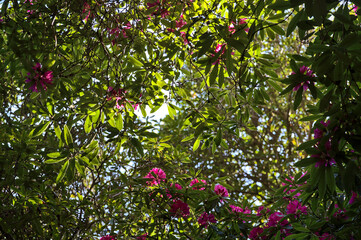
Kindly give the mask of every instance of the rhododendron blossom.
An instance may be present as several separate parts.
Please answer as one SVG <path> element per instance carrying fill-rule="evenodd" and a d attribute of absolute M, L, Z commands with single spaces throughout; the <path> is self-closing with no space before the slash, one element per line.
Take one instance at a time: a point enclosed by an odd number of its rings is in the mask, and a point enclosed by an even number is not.
<path fill-rule="evenodd" d="M 166 177 L 166 175 L 164 171 L 162 169 L 158 168 L 154 168 L 143 178 L 151 179 L 153 180 L 146 182 L 150 185 L 156 185 L 160 184 L 161 181 L 165 181 Z"/>
<path fill-rule="evenodd" d="M 82 20 L 86 22 L 90 16 L 91 13 L 90 9 L 90 5 L 85 1 L 83 5 L 83 9 L 82 11 L 83 15 L 85 13 L 86 15 L 84 19 Z"/>
<path fill-rule="evenodd" d="M 246 18 L 242 18 L 238 21 L 238 25 L 243 25 L 242 29 L 246 32 L 248 33 L 249 32 L 249 28 L 245 27 L 245 26 L 247 23 Z M 235 27 L 236 23 L 233 21 L 232 21 L 228 28 L 228 30 L 231 34 L 231 35 L 235 33 L 236 32 L 236 28 Z"/>
<path fill-rule="evenodd" d="M 120 109 L 125 106 L 124 105 L 125 102 L 129 102 L 133 106 L 136 111 L 139 105 L 138 103 L 134 104 L 134 102 L 130 101 L 127 100 L 125 95 L 127 92 L 127 91 L 121 88 L 117 89 L 115 89 L 109 86 L 107 91 L 109 94 L 108 98 L 107 96 L 107 101 L 114 99 L 116 100 L 116 108 L 119 109 Z M 119 101 L 123 103 L 119 104 Z M 141 94 L 140 97 L 142 96 Z"/>
<path fill-rule="evenodd" d="M 205 212 L 203 212 L 199 218 L 198 216 L 198 223 L 202 226 L 206 228 L 208 227 L 209 223 L 215 223 L 217 222 L 213 214 L 208 214 Z"/>
<path fill-rule="evenodd" d="M 117 240 L 115 236 L 107 235 L 102 237 L 101 236 L 100 240 Z"/>
<path fill-rule="evenodd" d="M 201 182 L 196 178 L 191 181 L 189 186 L 194 186 L 192 185 L 196 184 Z M 198 188 L 200 187 L 194 187 L 191 189 L 196 190 L 203 190 L 205 189 L 204 187 Z M 206 181 L 205 180 L 201 180 L 202 184 L 203 182 L 205 186 L 206 185 Z"/>
<path fill-rule="evenodd" d="M 51 71 L 46 71 L 44 72 L 40 63 L 38 63 L 33 67 L 34 72 L 32 75 L 30 72 L 26 74 L 29 75 L 25 81 L 27 83 L 31 83 L 30 90 L 32 90 L 34 92 L 38 92 L 38 85 L 40 84 L 43 89 L 46 90 L 47 90 L 48 85 L 54 84 L 53 83 L 53 72 Z"/>
<path fill-rule="evenodd" d="M 257 210 L 257 212 L 256 216 L 261 216 L 268 213 L 269 211 L 270 213 L 270 209 L 267 208 L 264 212 L 265 207 L 264 206 L 260 206 Z"/>
<path fill-rule="evenodd" d="M 276 213 L 272 213 L 269 217 L 267 225 L 269 227 L 274 227 L 278 225 L 279 224 L 281 225 L 279 226 L 284 226 L 288 225 L 288 221 L 287 220 L 283 220 L 281 223 L 279 222 L 284 216 L 285 215 L 280 212 L 274 212 Z"/>
<path fill-rule="evenodd" d="M 292 201 L 288 204 L 286 212 L 287 214 L 291 214 L 300 215 L 301 213 L 303 214 L 307 214 L 307 207 L 302 205 L 298 200 L 293 200 L 295 201 Z"/>
<path fill-rule="evenodd" d="M 176 183 L 175 184 L 171 183 L 170 186 L 170 188 L 174 188 L 178 190 L 181 190 L 182 188 L 182 186 L 180 184 Z M 167 196 L 169 199 L 176 198 L 178 197 L 176 196 L 180 194 L 175 194 L 174 198 L 171 194 L 170 194 L 168 189 L 166 190 L 167 192 Z M 174 200 L 175 202 L 175 199 Z"/>
<path fill-rule="evenodd" d="M 223 186 L 219 184 L 217 185 L 216 185 L 214 190 L 216 194 L 223 198 L 224 197 L 228 197 L 229 195 L 227 189 Z"/>
<path fill-rule="evenodd" d="M 312 70 L 311 70 L 306 66 L 301 66 L 299 70 L 299 72 L 303 75 L 305 75 L 311 78 L 315 77 L 315 75 L 314 75 Z M 303 87 L 303 90 L 307 90 L 310 83 L 309 81 L 304 81 L 306 82 L 300 83 L 293 88 L 293 91 L 298 91 L 300 87 Z M 293 72 L 291 74 L 293 75 L 297 73 Z"/>
<path fill-rule="evenodd" d="M 167 9 L 163 8 L 163 6 L 159 0 L 158 0 L 154 2 L 151 2 L 147 3 L 147 5 L 148 9 L 153 8 L 155 8 L 153 12 L 154 13 L 151 13 L 152 16 L 161 15 L 162 18 L 164 18 L 169 15 L 169 11 Z"/>
<path fill-rule="evenodd" d="M 137 237 L 137 240 L 146 240 L 146 239 L 148 235 L 147 233 L 146 233 L 142 235 Z"/>
<path fill-rule="evenodd" d="M 170 212 L 172 216 L 177 217 L 186 217 L 190 214 L 189 209 L 189 205 L 180 200 L 177 200 L 176 202 L 171 205 L 171 207 Z"/>
<path fill-rule="evenodd" d="M 352 191 L 352 195 L 349 201 L 349 203 L 350 205 L 354 203 L 356 198 L 358 194 L 356 192 Z"/>
<path fill-rule="evenodd" d="M 267 239 L 267 236 L 260 236 L 263 232 L 264 231 L 263 228 L 259 227 L 256 227 L 252 229 L 249 234 L 248 237 L 249 238 L 252 240 Z"/>
<path fill-rule="evenodd" d="M 183 26 L 187 24 L 188 23 L 184 21 L 183 16 L 182 14 L 179 19 L 179 20 L 176 21 L 176 23 L 175 27 L 178 28 L 182 28 Z"/>

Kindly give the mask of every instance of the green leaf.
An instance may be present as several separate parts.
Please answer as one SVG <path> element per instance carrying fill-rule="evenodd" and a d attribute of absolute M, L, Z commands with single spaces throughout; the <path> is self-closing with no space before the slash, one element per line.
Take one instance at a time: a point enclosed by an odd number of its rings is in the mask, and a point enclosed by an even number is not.
<path fill-rule="evenodd" d="M 59 152 L 55 152 L 51 153 L 48 153 L 47 156 L 51 158 L 57 158 L 61 156 L 61 153 Z"/>
<path fill-rule="evenodd" d="M 69 161 L 66 161 L 63 165 L 56 179 L 56 183 L 58 183 L 63 179 L 65 175 L 69 165 Z"/>
<path fill-rule="evenodd" d="M 192 135 L 188 136 L 181 141 L 181 142 L 185 142 L 190 140 L 194 138 L 194 134 L 190 134 Z"/>
<path fill-rule="evenodd" d="M 170 117 L 174 120 L 174 116 L 176 115 L 176 112 L 174 108 L 173 108 L 168 104 L 167 103 L 168 112 Z"/>
<path fill-rule="evenodd" d="M 44 163 L 49 164 L 53 164 L 61 162 L 67 159 L 67 157 L 63 157 L 65 158 L 51 159 L 49 159 L 44 162 Z"/>
<path fill-rule="evenodd" d="M 39 126 L 31 131 L 29 137 L 33 138 L 41 135 L 49 126 L 51 122 L 46 122 L 46 123 Z"/>
<path fill-rule="evenodd" d="M 300 121 L 312 121 L 317 120 L 323 117 L 323 114 L 318 114 L 314 115 L 311 115 L 300 119 Z"/>
<path fill-rule="evenodd" d="M 290 85 L 279 94 L 282 95 L 283 95 L 291 91 L 296 85 L 297 84 L 292 84 Z"/>
<path fill-rule="evenodd" d="M 221 142 L 221 144 L 220 144 L 223 148 L 228 149 L 229 149 L 229 146 L 228 145 L 224 139 L 222 139 Z"/>
<path fill-rule="evenodd" d="M 130 61 L 131 62 L 136 66 L 138 67 L 142 67 L 143 65 L 140 61 L 135 58 L 131 56 L 128 56 L 128 58 Z"/>
<path fill-rule="evenodd" d="M 2 4 L 1 12 L 1 16 L 6 16 L 6 13 L 8 6 L 10 0 L 5 0 Z"/>
<path fill-rule="evenodd" d="M 270 28 L 276 33 L 282 36 L 286 35 L 285 34 L 285 31 L 278 25 L 271 25 Z"/>
<path fill-rule="evenodd" d="M 77 170 L 80 174 L 81 176 L 85 178 L 84 168 L 85 167 L 80 164 L 78 159 L 76 159 L 75 164 L 75 166 Z"/>
<path fill-rule="evenodd" d="M 292 7 L 289 1 L 283 0 L 278 0 L 273 4 L 269 5 L 269 8 L 276 10 L 284 10 L 288 9 Z"/>
<path fill-rule="evenodd" d="M 316 158 L 305 158 L 299 161 L 294 164 L 297 167 L 307 167 L 307 166 L 315 164 L 315 163 L 320 160 Z"/>
<path fill-rule="evenodd" d="M 295 29 L 297 25 L 298 22 L 301 18 L 304 13 L 304 10 L 303 9 L 295 15 L 291 20 L 288 25 L 286 35 L 287 37 L 291 35 L 291 34 Z"/>
<path fill-rule="evenodd" d="M 217 63 L 213 68 L 213 69 L 209 77 L 209 85 L 212 86 L 213 86 L 217 77 L 218 73 L 218 68 L 219 64 Z"/>
<path fill-rule="evenodd" d="M 269 84 L 271 86 L 276 90 L 279 92 L 282 92 L 283 88 L 279 85 L 278 86 L 277 82 L 273 81 L 268 79 L 267 81 Z"/>
<path fill-rule="evenodd" d="M 131 138 L 131 144 L 137 149 L 138 153 L 142 156 L 144 156 L 144 153 L 143 148 L 139 140 L 135 138 Z"/>
<path fill-rule="evenodd" d="M 309 233 L 300 233 L 296 234 L 292 234 L 288 236 L 285 238 L 282 239 L 284 240 L 294 240 L 303 239 L 307 239 L 307 238 L 309 235 Z"/>
<path fill-rule="evenodd" d="M 91 131 L 92 127 L 92 123 L 90 118 L 88 114 L 88 116 L 86 118 L 84 125 L 84 129 L 86 133 L 89 133 Z"/>
<path fill-rule="evenodd" d="M 302 145 L 298 146 L 296 150 L 305 150 L 305 149 L 313 147 L 319 140 L 320 139 L 314 139 L 312 140 L 311 140 L 301 144 Z"/>
<path fill-rule="evenodd" d="M 116 117 L 116 127 L 120 132 L 123 128 L 123 119 L 121 114 L 119 112 Z"/>
<path fill-rule="evenodd" d="M 327 186 L 326 182 L 325 169 L 321 169 L 319 173 L 320 173 L 318 185 L 319 195 L 320 200 L 323 199 L 326 192 Z"/>
<path fill-rule="evenodd" d="M 60 126 L 59 125 L 55 127 L 54 126 L 54 130 L 56 135 L 61 142 L 62 138 L 61 139 L 62 132 Z"/>
<path fill-rule="evenodd" d="M 296 111 L 296 110 L 300 104 L 302 100 L 303 87 L 300 87 L 297 92 L 296 95 L 293 107 L 295 111 Z"/>
<path fill-rule="evenodd" d="M 194 142 L 193 149 L 193 151 L 196 151 L 198 148 L 200 144 L 200 138 L 196 138 L 198 139 Z"/>
<path fill-rule="evenodd" d="M 73 147 L 73 139 L 70 131 L 67 125 L 65 123 L 64 128 L 64 136 L 66 144 L 71 148 Z"/>

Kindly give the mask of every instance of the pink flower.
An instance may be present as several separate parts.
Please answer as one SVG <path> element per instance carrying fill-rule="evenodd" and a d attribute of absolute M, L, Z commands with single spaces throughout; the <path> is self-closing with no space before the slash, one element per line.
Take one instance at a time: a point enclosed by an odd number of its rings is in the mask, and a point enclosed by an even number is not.
<path fill-rule="evenodd" d="M 228 197 L 229 195 L 227 189 L 223 186 L 219 184 L 217 185 L 216 185 L 214 190 L 216 194 L 223 198 L 224 197 Z"/>
<path fill-rule="evenodd" d="M 280 212 L 274 212 L 276 213 L 272 213 L 269 217 L 267 225 L 269 227 L 274 227 L 278 225 L 280 220 L 284 217 L 284 216 L 285 215 Z M 285 226 L 288 225 L 288 221 L 287 220 L 283 220 L 280 224 L 281 226 Z"/>
<path fill-rule="evenodd" d="M 143 178 L 152 179 L 152 181 L 146 182 L 150 185 L 156 185 L 160 184 L 161 181 L 165 181 L 166 177 L 166 175 L 164 171 L 162 169 L 158 168 L 154 168 Z"/>
<path fill-rule="evenodd" d="M 171 205 L 171 207 L 170 212 L 172 216 L 177 217 L 186 217 L 190 214 L 189 209 L 189 208 L 188 204 L 185 203 L 180 200 L 177 200 L 176 202 Z"/>
<path fill-rule="evenodd" d="M 91 13 L 90 9 L 90 5 L 85 1 L 83 5 L 83 9 L 82 11 L 83 15 L 85 13 L 87 14 L 83 20 L 84 21 L 86 22 L 88 19 Z"/>
<path fill-rule="evenodd" d="M 189 41 L 188 40 L 185 32 L 180 32 L 182 39 L 183 37 L 184 44 L 187 44 L 185 45 L 189 44 Z"/>
<path fill-rule="evenodd" d="M 358 194 L 356 192 L 352 191 L 352 195 L 349 201 L 350 206 L 352 204 L 353 204 Z"/>
<path fill-rule="evenodd" d="M 248 237 L 249 238 L 252 240 L 267 239 L 267 236 L 262 236 L 262 237 L 260 236 L 263 232 L 264 231 L 263 228 L 260 227 L 256 227 L 252 229 L 249 234 Z"/>
<path fill-rule="evenodd" d="M 191 181 L 189 186 L 193 186 L 194 184 L 199 183 L 199 180 L 196 178 Z M 204 187 L 198 188 L 200 187 L 193 187 L 193 190 L 204 190 L 205 188 Z M 205 186 L 206 185 L 206 181 L 205 180 L 201 180 L 202 184 L 203 182 Z"/>
<path fill-rule="evenodd" d="M 215 223 L 217 222 L 213 214 L 208 214 L 205 212 L 203 212 L 199 218 L 198 216 L 198 223 L 202 226 L 206 228 L 208 227 L 209 223 Z"/>
<path fill-rule="evenodd" d="M 323 131 L 317 128 L 314 130 L 314 138 L 316 139 L 324 137 L 323 136 Z"/>
<path fill-rule="evenodd" d="M 338 204 L 335 204 L 335 209 L 337 209 L 335 213 L 333 214 L 333 218 L 334 217 L 341 220 L 347 220 L 348 218 L 348 217 L 345 212 L 345 209 L 343 209 L 339 208 Z"/>
<path fill-rule="evenodd" d="M 233 20 L 232 22 L 228 28 L 229 32 L 232 34 L 234 34 L 236 31 Z"/>
<path fill-rule="evenodd" d="M 324 233 L 320 236 L 318 232 L 315 233 L 317 236 L 318 234 L 319 240 L 334 240 L 335 238 L 334 236 L 328 233 Z"/>
<path fill-rule="evenodd" d="M 138 237 L 137 236 L 137 240 L 146 240 L 146 239 L 148 235 L 147 233 L 146 233 L 142 235 Z"/>
<path fill-rule="evenodd" d="M 302 75 L 305 75 L 311 78 L 315 77 L 315 74 L 314 76 L 312 69 L 311 71 L 308 67 L 304 66 L 301 66 L 299 70 Z M 305 91 L 307 90 L 310 83 L 309 81 L 306 81 L 297 85 L 293 88 L 293 91 L 299 91 L 297 90 L 301 87 L 303 87 L 304 92 Z M 292 75 L 297 73 L 294 72 L 290 73 L 292 74 Z"/>
<path fill-rule="evenodd" d="M 354 5 L 353 10 L 356 16 L 357 16 L 357 14 L 358 6 Z"/>
<path fill-rule="evenodd" d="M 38 85 L 40 84 L 44 90 L 47 90 L 48 85 L 54 84 L 53 83 L 53 72 L 51 71 L 47 71 L 45 72 L 41 69 L 42 67 L 40 63 L 37 63 L 33 68 L 34 72 L 32 75 L 29 71 L 28 75 L 27 73 L 28 77 L 25 81 L 27 83 L 31 83 L 30 90 L 32 90 L 34 92 L 38 92 Z"/>
<path fill-rule="evenodd" d="M 301 213 L 306 214 L 307 214 L 307 208 L 306 206 L 302 206 L 300 202 L 298 200 L 294 200 L 289 203 L 287 207 L 286 214 L 291 214 L 300 215 Z"/>
<path fill-rule="evenodd" d="M 232 21 L 228 28 L 228 30 L 231 34 L 231 35 L 235 33 L 236 31 L 235 24 L 237 24 L 233 21 Z M 247 18 L 242 18 L 238 21 L 238 25 L 246 25 L 247 23 Z M 245 28 L 245 26 L 244 26 L 241 28 L 245 30 L 244 31 L 248 33 L 249 32 L 249 28 Z"/>
<path fill-rule="evenodd" d="M 101 236 L 100 240 L 116 240 L 116 237 L 115 236 L 107 235 L 102 237 Z"/>
<path fill-rule="evenodd" d="M 237 206 L 233 205 L 229 205 L 230 209 L 231 207 L 232 212 L 237 213 L 243 213 L 244 210 L 241 208 Z"/>
<path fill-rule="evenodd" d="M 262 215 L 267 213 L 270 212 L 270 209 L 267 208 L 265 212 L 266 213 L 262 213 L 265 208 L 264 206 L 260 206 L 257 210 L 257 214 L 255 215 L 259 216 L 263 216 Z"/>
<path fill-rule="evenodd" d="M 175 27 L 177 28 L 181 28 L 188 23 L 183 20 L 183 15 L 181 15 L 179 19 L 179 20 L 176 21 L 176 23 Z"/>
<path fill-rule="evenodd" d="M 246 18 L 242 18 L 241 20 L 240 18 L 239 25 L 247 24 L 246 20 L 248 19 Z M 244 31 L 248 33 L 249 32 L 249 28 L 244 28 Z"/>
<path fill-rule="evenodd" d="M 182 188 L 182 186 L 180 184 L 176 183 L 175 184 L 171 183 L 170 186 L 170 188 L 176 188 L 177 190 L 181 190 Z M 170 199 L 172 199 L 173 197 L 169 192 L 168 188 L 166 191 L 167 191 L 167 197 Z M 174 198 L 177 198 L 177 195 L 178 195 L 180 194 L 176 194 L 176 196 Z"/>
<path fill-rule="evenodd" d="M 161 4 L 159 0 L 156 1 L 152 3 L 147 3 L 148 9 L 149 9 L 154 7 L 155 9 L 151 15 L 153 16 L 158 15 L 160 14 L 162 18 L 165 18 L 168 14 L 169 16 L 169 11 L 166 9 L 161 9 Z"/>
<path fill-rule="evenodd" d="M 152 3 L 147 3 L 148 9 L 154 7 L 158 5 L 160 5 L 160 4 L 159 0 L 156 1 Z"/>

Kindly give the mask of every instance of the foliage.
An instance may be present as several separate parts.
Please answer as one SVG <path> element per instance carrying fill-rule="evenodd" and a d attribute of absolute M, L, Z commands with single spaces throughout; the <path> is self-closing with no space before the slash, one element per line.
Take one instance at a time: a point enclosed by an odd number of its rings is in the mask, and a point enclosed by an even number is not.
<path fill-rule="evenodd" d="M 102 239 L 289 239 L 360 239 L 361 149 L 360 48 L 360 16 L 356 14 L 360 1 L 311 0 L 203 1 L 194 0 L 72 1 L 34 0 L 18 1 L 3 0 L 1 4 L 0 23 L 1 114 L 0 119 L 0 237 L 7 239 Z M 160 122 L 149 115 L 157 112 L 164 104 L 169 114 Z"/>

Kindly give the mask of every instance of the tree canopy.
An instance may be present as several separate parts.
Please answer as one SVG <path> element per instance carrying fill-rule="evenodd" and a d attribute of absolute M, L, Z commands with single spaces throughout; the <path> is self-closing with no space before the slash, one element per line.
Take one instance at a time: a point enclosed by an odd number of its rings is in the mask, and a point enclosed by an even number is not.
<path fill-rule="evenodd" d="M 0 17 L 0 199 L 0 238 L 8 239 L 253 239 L 361 239 L 361 96 L 361 18 L 357 11 L 361 1 L 313 0 L 180 0 L 78 0 L 74 1 L 32 0 L 1 0 Z M 168 113 L 156 117 L 164 107 Z"/>

